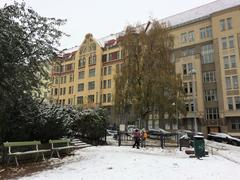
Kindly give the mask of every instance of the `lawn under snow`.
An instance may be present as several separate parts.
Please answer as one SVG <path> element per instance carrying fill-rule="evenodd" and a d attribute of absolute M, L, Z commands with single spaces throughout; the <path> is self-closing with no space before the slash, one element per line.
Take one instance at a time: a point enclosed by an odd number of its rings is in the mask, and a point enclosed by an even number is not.
<path fill-rule="evenodd" d="M 27 180 L 39 180 L 43 179 L 50 180 L 68 180 L 72 179 L 81 180 L 124 180 L 143 179 L 158 180 L 156 179 L 173 180 L 179 179 L 186 180 L 202 180 L 204 177 L 204 180 L 235 180 L 240 179 L 240 163 L 233 162 L 219 155 L 210 155 L 209 157 L 205 157 L 200 160 L 194 158 L 190 158 L 183 151 L 181 152 L 174 148 L 171 148 L 162 150 L 159 148 L 151 148 L 133 149 L 129 146 L 122 147 L 112 146 L 100 146 L 96 147 L 91 147 L 75 151 L 75 155 L 66 157 L 60 161 L 65 163 L 60 167 L 35 174 L 29 177 L 20 178 Z"/>

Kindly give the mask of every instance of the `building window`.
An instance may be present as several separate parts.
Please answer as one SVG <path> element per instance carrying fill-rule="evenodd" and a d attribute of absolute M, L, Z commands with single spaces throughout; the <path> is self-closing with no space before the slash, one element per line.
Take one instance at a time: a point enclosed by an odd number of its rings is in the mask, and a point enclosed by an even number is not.
<path fill-rule="evenodd" d="M 232 125 L 232 129 L 235 130 L 240 130 L 240 119 L 232 119 L 231 121 Z"/>
<path fill-rule="evenodd" d="M 112 66 L 108 66 L 108 75 L 111 75 L 112 71 Z"/>
<path fill-rule="evenodd" d="M 74 90 L 74 86 L 69 86 L 69 94 L 73 94 Z"/>
<path fill-rule="evenodd" d="M 95 65 L 96 63 L 96 55 L 94 54 L 95 55 L 90 55 L 89 58 L 89 65 Z"/>
<path fill-rule="evenodd" d="M 102 61 L 103 63 L 107 62 L 107 54 L 103 54 L 105 55 L 102 55 Z"/>
<path fill-rule="evenodd" d="M 224 68 L 227 69 L 232 68 L 236 68 L 237 64 L 236 66 L 236 59 L 235 55 L 231 55 L 229 58 L 229 56 L 225 56 L 223 57 L 224 61 Z"/>
<path fill-rule="evenodd" d="M 232 76 L 233 86 L 234 89 L 238 89 L 238 76 Z"/>
<path fill-rule="evenodd" d="M 79 61 L 79 68 L 85 67 L 85 63 L 86 61 L 84 57 L 81 57 Z"/>
<path fill-rule="evenodd" d="M 217 101 L 217 93 L 216 89 L 208 89 L 210 90 L 205 90 L 205 101 Z"/>
<path fill-rule="evenodd" d="M 225 29 L 225 19 L 221 19 L 223 20 L 220 20 L 219 24 L 220 22 L 219 26 L 220 24 L 220 31 L 224 31 Z"/>
<path fill-rule="evenodd" d="M 110 92 L 109 94 L 108 92 L 107 97 L 107 102 L 111 102 L 111 97 L 112 97 Z"/>
<path fill-rule="evenodd" d="M 93 69 L 89 69 L 89 77 L 94 77 L 95 75 L 95 68 Z"/>
<path fill-rule="evenodd" d="M 88 103 L 94 103 L 94 95 L 88 95 Z"/>
<path fill-rule="evenodd" d="M 103 94 L 103 98 L 102 102 L 105 103 L 107 102 L 107 98 L 106 94 Z"/>
<path fill-rule="evenodd" d="M 71 71 L 74 70 L 73 65 L 74 64 L 67 64 L 65 67 L 66 72 L 67 71 Z"/>
<path fill-rule="evenodd" d="M 183 69 L 183 75 L 187 75 L 187 64 L 184 64 L 182 65 Z"/>
<path fill-rule="evenodd" d="M 209 45 L 202 46 L 201 50 L 202 60 L 202 64 L 214 63 L 212 62 L 214 62 L 213 55 L 214 50 L 213 52 L 213 45 L 211 44 L 207 44 Z"/>
<path fill-rule="evenodd" d="M 227 18 L 226 23 L 227 21 L 227 26 L 228 30 L 232 29 L 232 18 L 230 17 L 231 18 Z"/>
<path fill-rule="evenodd" d="M 190 73 L 193 68 L 192 63 L 187 63 L 189 64 L 184 64 L 182 65 L 183 69 L 183 74 L 186 75 Z"/>
<path fill-rule="evenodd" d="M 55 77 L 55 84 L 58 84 L 59 82 L 59 77 Z"/>
<path fill-rule="evenodd" d="M 54 93 L 54 95 L 57 95 L 58 94 L 58 90 L 59 89 L 55 88 Z"/>
<path fill-rule="evenodd" d="M 83 91 L 84 91 L 84 83 L 80 83 L 79 85 L 78 83 L 78 92 Z"/>
<path fill-rule="evenodd" d="M 78 79 L 84 79 L 84 71 L 80 71 L 79 74 Z"/>
<path fill-rule="evenodd" d="M 83 104 L 83 96 L 78 96 L 77 99 L 77 104 L 80 105 L 78 104 Z"/>
<path fill-rule="evenodd" d="M 108 88 L 111 88 L 111 79 L 109 79 L 108 82 Z"/>
<path fill-rule="evenodd" d="M 64 87 L 63 90 L 63 95 L 67 94 L 66 93 L 66 87 Z"/>
<path fill-rule="evenodd" d="M 202 39 L 206 38 L 206 33 L 205 28 L 201 28 L 200 31 L 200 38 Z"/>
<path fill-rule="evenodd" d="M 229 48 L 234 48 L 234 36 L 230 36 L 228 37 L 229 43 Z"/>
<path fill-rule="evenodd" d="M 224 37 L 222 39 L 221 37 L 222 49 L 227 49 L 227 39 L 228 38 Z"/>
<path fill-rule="evenodd" d="M 228 110 L 233 110 L 233 98 L 232 97 L 228 97 L 227 99 L 228 105 Z"/>
<path fill-rule="evenodd" d="M 189 33 L 188 31 L 188 40 L 189 42 L 193 42 L 195 39 L 194 31 L 190 31 Z"/>
<path fill-rule="evenodd" d="M 240 110 L 240 96 L 236 96 L 235 98 L 234 96 L 235 102 L 235 104 L 236 110 Z"/>
<path fill-rule="evenodd" d="M 187 112 L 190 112 L 189 104 L 187 103 L 186 102 L 185 107 Z"/>
<path fill-rule="evenodd" d="M 208 108 L 207 110 L 206 119 L 211 120 L 215 120 L 219 118 L 218 108 Z"/>
<path fill-rule="evenodd" d="M 226 88 L 227 90 L 231 89 L 231 78 L 229 77 L 227 77 L 225 78 L 226 82 Z"/>
<path fill-rule="evenodd" d="M 224 69 L 229 69 L 229 63 L 228 56 L 225 56 L 223 57 L 224 61 Z"/>
<path fill-rule="evenodd" d="M 204 72 L 203 75 L 203 79 L 205 83 L 216 82 L 215 75 L 215 71 L 211 71 L 207 72 Z"/>
<path fill-rule="evenodd" d="M 235 55 L 231 55 L 230 58 L 231 69 L 232 68 L 236 68 L 236 59 Z"/>
<path fill-rule="evenodd" d="M 192 113 L 193 111 L 194 113 L 194 103 L 190 103 Z"/>
<path fill-rule="evenodd" d="M 181 36 L 181 41 L 182 43 L 186 43 L 187 41 L 187 33 L 182 33 Z"/>
<path fill-rule="evenodd" d="M 183 83 L 184 92 L 187 93 L 188 93 L 188 83 Z"/>
<path fill-rule="evenodd" d="M 103 75 L 107 75 L 107 67 L 104 67 L 103 70 Z"/>
<path fill-rule="evenodd" d="M 69 82 L 73 82 L 74 80 L 74 74 L 70 74 L 69 77 Z"/>
<path fill-rule="evenodd" d="M 207 27 L 206 28 L 206 37 L 208 38 L 212 37 L 212 28 L 213 27 L 209 26 Z"/>
<path fill-rule="evenodd" d="M 193 89 L 192 82 L 189 82 L 189 93 L 192 93 L 193 91 Z"/>
<path fill-rule="evenodd" d="M 107 80 L 104 80 L 103 83 L 103 89 L 106 89 L 107 87 Z"/>
<path fill-rule="evenodd" d="M 95 89 L 95 81 L 90 81 L 92 82 L 88 82 L 88 90 L 91 90 Z"/>

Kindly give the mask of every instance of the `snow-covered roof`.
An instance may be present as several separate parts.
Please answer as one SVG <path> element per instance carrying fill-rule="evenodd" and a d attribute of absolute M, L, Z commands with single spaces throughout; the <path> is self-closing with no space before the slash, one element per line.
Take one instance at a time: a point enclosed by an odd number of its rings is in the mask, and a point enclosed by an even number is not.
<path fill-rule="evenodd" d="M 213 2 L 212 2 L 186 11 L 169 17 L 162 19 L 159 21 L 165 22 L 169 22 L 171 26 L 175 26 L 178 25 L 195 20 L 199 19 L 200 18 L 206 17 L 216 12 L 233 7 L 240 5 L 240 0 L 218 0 Z"/>
<path fill-rule="evenodd" d="M 212 14 L 222 10 L 234 7 L 240 5 L 240 0 L 216 0 L 216 1 L 197 7 L 169 17 L 162 19 L 158 20 L 161 22 L 171 23 L 170 24 L 170 26 L 177 26 L 185 23 L 195 21 L 193 20 L 198 20 L 202 18 L 208 17 Z M 123 35 L 124 32 L 122 30 L 122 32 L 110 35 L 100 39 L 97 41 L 101 47 L 104 47 L 104 44 L 108 41 L 113 39 L 117 39 L 119 36 Z M 144 27 L 147 24 L 143 24 Z"/>
<path fill-rule="evenodd" d="M 104 47 L 105 43 L 114 39 L 115 40 L 119 37 L 123 35 L 124 32 L 123 31 L 115 34 L 112 34 L 108 36 L 98 39 L 97 41 L 101 47 Z"/>
<path fill-rule="evenodd" d="M 170 26 L 176 26 L 197 20 L 208 17 L 212 14 L 220 11 L 226 9 L 234 7 L 240 5 L 240 0 L 216 0 L 216 1 L 197 7 L 169 17 L 160 20 L 158 21 L 163 22 L 170 23 Z M 113 40 L 117 40 L 118 37 L 123 35 L 125 31 L 121 31 L 123 32 L 116 33 L 96 40 L 98 44 L 102 47 L 104 47 L 106 43 Z M 64 54 L 76 51 L 79 49 L 79 46 L 75 46 L 75 47 L 64 51 Z M 147 26 L 147 22 L 146 24 L 143 24 L 143 26 Z"/>

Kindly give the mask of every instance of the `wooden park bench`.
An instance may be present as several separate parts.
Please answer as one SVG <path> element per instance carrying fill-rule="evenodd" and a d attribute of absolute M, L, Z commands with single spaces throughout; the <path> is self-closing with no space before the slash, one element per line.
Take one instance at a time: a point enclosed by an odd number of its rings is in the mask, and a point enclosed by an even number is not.
<path fill-rule="evenodd" d="M 11 157 L 14 157 L 17 167 L 19 165 L 17 157 L 20 156 L 32 154 L 36 154 L 36 161 L 38 158 L 39 154 L 43 154 L 42 155 L 43 160 L 45 160 L 44 152 L 45 153 L 50 151 L 50 149 L 39 149 L 39 145 L 42 143 L 39 141 L 25 141 L 21 142 L 5 142 L 3 145 L 8 148 L 8 156 L 7 165 L 9 162 Z M 23 149 L 20 151 L 16 151 L 20 149 Z"/>
<path fill-rule="evenodd" d="M 58 157 L 59 158 L 60 158 L 59 151 L 62 150 L 67 150 L 68 153 L 69 149 L 73 149 L 76 147 L 74 146 L 70 146 L 70 139 L 62 139 L 58 140 L 49 140 L 49 144 L 51 144 L 51 158 L 53 154 L 55 151 Z"/>

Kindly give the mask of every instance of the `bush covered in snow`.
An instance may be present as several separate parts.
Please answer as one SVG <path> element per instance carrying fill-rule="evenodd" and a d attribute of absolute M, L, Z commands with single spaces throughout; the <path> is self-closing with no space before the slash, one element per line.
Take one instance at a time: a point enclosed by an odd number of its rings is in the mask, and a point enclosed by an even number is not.
<path fill-rule="evenodd" d="M 87 110 L 83 110 L 83 111 L 78 113 L 78 116 L 75 120 L 72 125 L 73 129 L 75 132 L 83 137 L 86 137 L 91 140 L 98 140 L 103 137 L 105 136 L 105 134 L 107 123 L 107 119 L 103 109 L 88 109 Z"/>
<path fill-rule="evenodd" d="M 75 135 L 79 135 L 90 140 L 98 140 L 103 137 L 104 137 L 105 133 L 107 119 L 104 113 L 104 109 L 96 109 L 94 110 L 90 109 L 84 110 L 76 109 L 70 106 L 66 106 L 50 105 L 40 102 L 36 99 L 29 96 L 25 96 L 14 108 L 14 112 L 10 116 L 11 121 L 8 121 L 7 126 L 5 133 L 2 137 L 3 141 L 1 142 L 10 141 L 41 140 L 43 143 L 48 142 L 49 139 L 57 139 L 61 138 L 65 136 L 71 137 Z"/>

